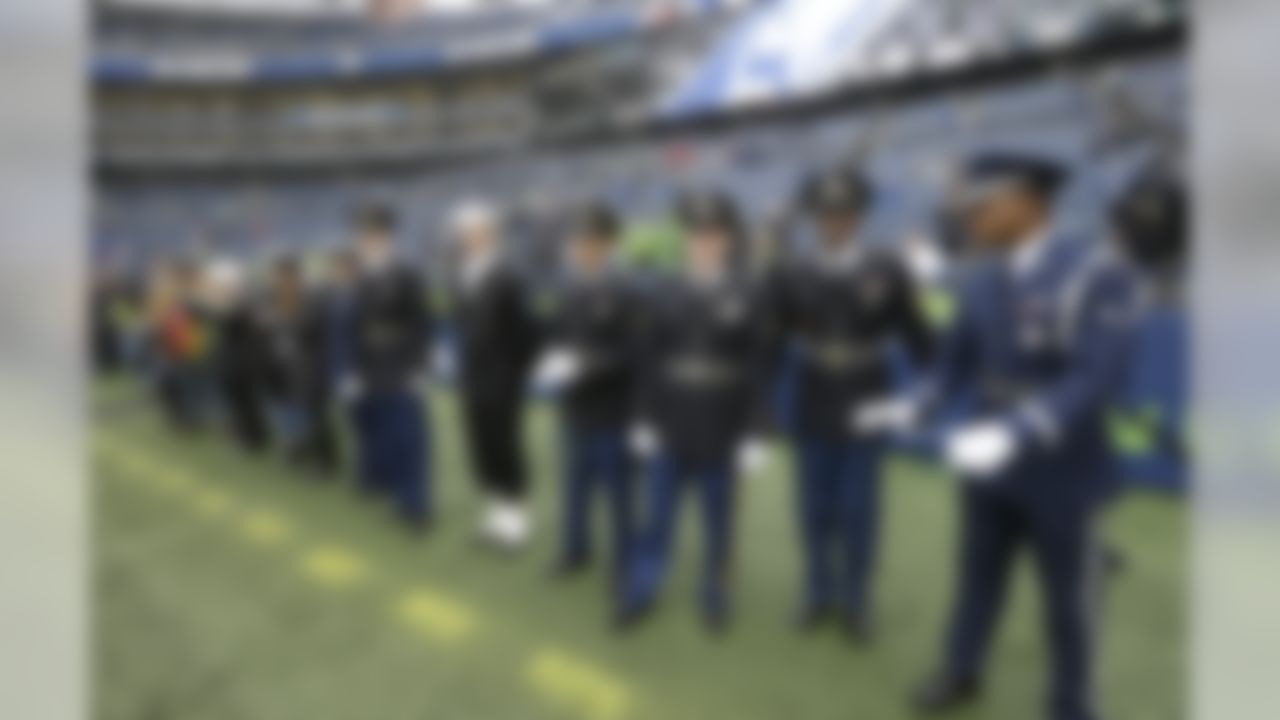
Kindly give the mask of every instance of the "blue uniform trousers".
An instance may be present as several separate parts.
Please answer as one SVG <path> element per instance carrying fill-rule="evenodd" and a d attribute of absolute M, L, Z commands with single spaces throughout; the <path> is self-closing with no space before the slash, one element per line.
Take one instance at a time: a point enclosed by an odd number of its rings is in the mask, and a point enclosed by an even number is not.
<path fill-rule="evenodd" d="M 633 527 L 633 512 L 630 482 L 630 460 L 624 427 L 591 427 L 567 423 L 565 429 L 566 462 L 563 495 L 563 531 L 562 560 L 571 564 L 587 561 L 592 554 L 590 524 L 592 501 L 598 490 L 603 490 L 608 500 L 612 533 L 613 571 L 620 572 L 624 568 Z"/>
<path fill-rule="evenodd" d="M 1102 557 L 1091 536 L 1098 504 L 1068 498 L 1053 502 L 1035 500 L 997 488 L 969 488 L 963 490 L 959 593 L 949 631 L 947 653 L 950 671 L 959 677 L 978 678 L 998 618 L 1003 607 L 1016 551 L 1025 544 L 1033 553 L 1041 590 L 1045 628 L 1052 664 L 1049 717 L 1055 720 L 1096 720 L 1091 675 L 1095 624 L 1100 614 Z"/>
<path fill-rule="evenodd" d="M 291 399 L 273 399 L 267 403 L 268 414 L 270 418 L 275 437 L 279 439 L 281 449 L 287 454 L 295 453 L 307 430 L 308 420 L 305 410 L 299 402 Z"/>
<path fill-rule="evenodd" d="M 373 406 L 369 397 L 363 397 L 348 406 L 349 416 L 354 438 L 357 489 L 368 495 L 380 494 L 385 488 L 378 478 L 376 465 L 374 461 L 377 455 L 375 448 L 379 435 L 374 430 L 374 413 L 370 410 Z"/>
<path fill-rule="evenodd" d="M 358 456 L 358 480 L 362 491 L 385 494 L 391 497 L 402 517 L 415 521 L 426 519 L 431 514 L 430 472 L 427 421 L 421 401 L 412 391 L 403 389 L 382 389 L 372 391 L 360 400 L 353 409 L 359 447 Z"/>
<path fill-rule="evenodd" d="M 845 611 L 859 613 L 870 610 L 870 581 L 876 552 L 879 518 L 879 474 L 883 450 L 880 442 L 848 438 L 825 438 L 810 437 L 799 440 L 799 476 L 797 506 L 804 554 L 805 604 L 814 608 L 837 607 Z"/>
<path fill-rule="evenodd" d="M 700 598 L 704 611 L 716 613 L 723 612 L 727 605 L 727 582 L 730 568 L 735 475 L 729 460 L 709 466 L 690 466 L 667 454 L 655 459 L 647 477 L 646 517 L 633 554 L 624 601 L 630 608 L 645 607 L 652 603 L 664 579 L 675 534 L 679 496 L 684 481 L 692 484 L 700 496 L 705 536 L 703 575 Z"/>

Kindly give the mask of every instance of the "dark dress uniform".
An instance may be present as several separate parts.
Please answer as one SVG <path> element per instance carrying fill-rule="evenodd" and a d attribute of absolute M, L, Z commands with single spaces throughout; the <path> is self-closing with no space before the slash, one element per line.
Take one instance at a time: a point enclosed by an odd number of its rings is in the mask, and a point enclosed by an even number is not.
<path fill-rule="evenodd" d="M 432 323 L 424 285 L 416 274 L 404 266 L 394 265 L 364 274 L 358 281 L 351 310 L 354 346 L 350 361 L 362 390 L 354 410 L 361 449 L 359 474 L 362 488 L 369 492 L 383 492 L 392 496 L 402 518 L 414 526 L 427 523 L 431 514 L 431 471 L 429 459 L 427 416 L 416 384 L 424 377 L 429 350 Z"/>
<path fill-rule="evenodd" d="M 493 258 L 494 263 L 472 286 L 459 288 L 456 294 L 457 328 L 460 347 L 463 408 L 473 471 L 484 490 L 510 500 L 522 500 L 528 491 L 524 455 L 521 445 L 521 420 L 526 379 L 537 346 L 538 330 L 529 308 L 522 284 L 514 271 L 499 258 Z"/>
<path fill-rule="evenodd" d="M 829 252 L 791 261 L 774 273 L 771 290 L 775 329 L 795 363 L 791 415 L 798 451 L 798 509 L 805 559 L 805 585 L 801 621 L 814 621 L 823 611 L 839 608 L 851 622 L 865 622 L 870 608 L 869 588 L 878 531 L 880 466 L 886 443 L 885 435 L 858 433 L 853 422 L 855 409 L 864 403 L 884 400 L 894 389 L 893 350 L 905 348 L 915 368 L 928 362 L 933 338 L 917 306 L 915 289 L 906 268 L 893 256 L 848 245 L 843 259 Z"/>
<path fill-rule="evenodd" d="M 609 270 L 597 278 L 573 278 L 560 296 L 559 307 L 548 331 L 548 345 L 574 353 L 581 367 L 564 392 L 561 400 L 565 434 L 565 477 L 561 566 L 567 569 L 586 563 L 592 553 L 589 529 L 591 500 L 596 491 L 602 490 L 608 498 L 612 530 L 613 568 L 615 574 L 623 569 L 633 528 L 631 465 L 626 436 L 633 402 L 636 367 L 632 353 L 637 314 L 635 291 L 621 274 Z"/>
<path fill-rule="evenodd" d="M 1038 563 L 1052 666 L 1049 716 L 1057 720 L 1095 720 L 1093 673 L 1101 559 L 1094 540 L 1095 521 L 1116 480 L 1103 414 L 1122 381 L 1136 309 L 1136 282 L 1128 268 L 1099 246 L 1048 236 L 1035 264 L 1019 270 L 1006 260 L 978 266 L 962 290 L 960 315 L 941 356 L 936 392 L 939 399 L 968 398 L 968 417 L 997 420 L 1012 432 L 1018 452 L 994 477 L 967 480 L 961 492 L 960 582 L 947 640 L 946 675 L 952 683 L 973 685 L 979 676 L 995 624 L 1002 609 L 1015 553 L 1026 545 Z"/>
<path fill-rule="evenodd" d="M 727 593 L 737 470 L 735 454 L 744 440 L 763 431 L 767 418 L 768 384 L 763 382 L 768 356 L 761 294 L 748 281 L 730 274 L 717 284 L 705 285 L 686 278 L 657 283 L 647 298 L 639 325 L 637 347 L 641 378 L 637 389 L 639 421 L 657 431 L 658 452 L 648 469 L 646 515 L 630 564 L 620 615 L 623 622 L 639 617 L 651 606 L 665 574 L 676 525 L 679 494 L 687 482 L 700 496 L 705 534 L 705 561 L 700 598 L 706 620 L 717 626 L 727 618 Z"/>

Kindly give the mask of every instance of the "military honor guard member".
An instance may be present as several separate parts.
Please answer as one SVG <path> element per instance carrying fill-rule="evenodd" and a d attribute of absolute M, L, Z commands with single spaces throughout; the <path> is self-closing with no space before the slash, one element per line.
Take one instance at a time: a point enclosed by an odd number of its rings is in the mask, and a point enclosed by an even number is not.
<path fill-rule="evenodd" d="M 616 581 L 624 567 L 632 531 L 632 463 L 626 439 L 634 393 L 635 364 L 631 354 L 637 315 L 636 297 L 630 283 L 613 262 L 613 249 L 619 233 L 618 220 L 611 209 L 600 204 L 583 208 L 571 226 L 566 251 L 566 277 L 556 311 L 548 327 L 546 349 L 534 372 L 535 386 L 560 392 L 565 435 L 562 540 L 555 572 L 568 575 L 587 567 L 593 555 L 590 529 L 592 502 L 602 492 L 608 501 L 612 543 L 611 577 Z"/>
<path fill-rule="evenodd" d="M 432 321 L 424 285 L 416 273 L 395 258 L 396 217 L 389 208 L 376 207 L 365 210 L 359 217 L 355 251 L 360 266 L 352 300 L 351 315 L 353 345 L 348 371 L 341 383 L 340 393 L 353 405 L 360 462 L 359 481 L 362 491 L 391 497 L 400 519 L 413 530 L 426 530 L 432 518 L 427 416 L 424 406 Z"/>
<path fill-rule="evenodd" d="M 933 714 L 962 704 L 978 695 L 989 644 L 1004 605 L 1015 554 L 1027 547 L 1038 564 L 1052 672 L 1047 715 L 1054 720 L 1097 720 L 1094 677 L 1101 558 L 1095 538 L 1097 516 L 1115 480 L 1103 415 L 1125 370 L 1134 311 L 1134 276 L 1103 241 L 1087 242 L 1059 235 L 1050 224 L 1055 194 L 1066 179 L 1066 170 L 1052 159 L 995 151 L 975 158 L 968 167 L 967 235 L 994 256 L 972 269 L 961 292 L 959 318 L 943 349 L 933 391 L 933 403 L 969 397 L 962 419 L 941 429 L 942 456 L 962 481 L 959 583 L 941 670 L 921 687 L 913 700 L 920 711 Z"/>
<path fill-rule="evenodd" d="M 726 628 L 730 613 L 728 594 L 736 487 L 740 472 L 754 470 L 763 462 L 765 450 L 760 438 L 766 418 L 769 394 L 763 371 L 768 353 L 761 298 L 737 260 L 742 231 L 736 209 L 726 196 L 700 193 L 687 196 L 678 208 L 686 238 L 684 274 L 655 288 L 645 304 L 637 344 L 641 364 L 636 424 L 631 438 L 637 452 L 648 459 L 646 515 L 630 561 L 617 617 L 621 627 L 631 626 L 652 609 L 666 571 L 676 525 L 679 496 L 686 487 L 695 491 L 701 502 L 705 562 L 699 597 L 704 619 L 711 630 Z"/>
<path fill-rule="evenodd" d="M 859 234 L 860 221 L 873 195 L 867 180 L 852 167 L 840 167 L 815 174 L 803 187 L 799 201 L 813 221 L 818 241 L 812 252 L 801 252 L 774 271 L 770 291 L 774 326 L 780 341 L 797 361 L 791 416 L 798 452 L 797 506 L 803 546 L 805 584 L 797 621 L 804 630 L 835 614 L 852 639 L 866 641 L 871 635 L 871 583 L 879 521 L 881 463 L 887 438 L 880 415 L 894 392 L 893 352 L 903 350 L 916 370 L 930 360 L 932 337 L 919 308 L 911 272 L 897 256 L 865 245 Z"/>
<path fill-rule="evenodd" d="M 528 482 L 521 430 L 526 382 L 537 349 L 538 331 L 521 280 L 504 254 L 501 223 L 496 210 L 485 203 L 471 202 L 460 206 L 452 219 L 452 230 L 460 252 L 460 273 L 455 305 L 459 348 L 463 412 L 473 472 L 486 498 L 477 530 L 481 539 L 505 550 L 524 547 L 531 535 L 531 520 L 527 504 Z"/>

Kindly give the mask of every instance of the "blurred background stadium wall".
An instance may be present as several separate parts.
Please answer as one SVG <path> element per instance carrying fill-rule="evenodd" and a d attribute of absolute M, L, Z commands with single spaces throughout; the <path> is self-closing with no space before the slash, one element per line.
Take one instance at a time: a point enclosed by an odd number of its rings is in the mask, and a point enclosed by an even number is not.
<path fill-rule="evenodd" d="M 1186 3 L 1179 0 L 564 0 L 274 0 L 98 0 L 93 25 L 93 254 L 100 263 L 138 270 L 155 258 L 232 255 L 259 262 L 286 252 L 317 253 L 348 242 L 353 211 L 374 201 L 396 207 L 403 217 L 402 249 L 434 274 L 445 272 L 445 218 L 466 197 L 491 197 L 508 212 L 521 267 L 535 283 L 553 272 L 567 207 L 597 197 L 615 205 L 628 222 L 627 251 L 642 262 L 672 262 L 671 198 L 685 186 L 717 185 L 734 193 L 756 228 L 786 227 L 796 184 L 813 167 L 843 158 L 861 162 L 879 192 L 868 230 L 875 242 L 892 244 L 938 233 L 936 214 L 962 157 L 990 145 L 1032 148 L 1063 158 L 1076 171 L 1061 216 L 1084 232 L 1103 238 L 1106 204 L 1136 172 L 1182 163 L 1187 112 Z M 112 423 L 129 393 L 100 387 L 114 469 L 144 465 L 153 476 L 214 481 L 193 496 L 196 513 L 213 517 L 238 501 L 294 510 L 298 527 L 368 550 L 374 568 L 453 579 L 459 597 L 487 595 L 476 614 L 509 612 L 506 639 L 481 642 L 479 665 L 419 664 L 404 638 L 316 604 L 299 611 L 321 626 L 312 637 L 288 633 L 288 621 L 256 634 L 227 629 L 267 608 L 277 620 L 304 595 L 267 565 L 242 565 L 197 539 L 153 497 L 136 504 L 110 492 L 101 501 L 102 605 L 99 625 L 101 714 L 105 717 L 342 717 L 367 700 L 386 704 L 368 717 L 849 717 L 849 704 L 773 702 L 768 681 L 787 652 L 797 665 L 796 693 L 831 694 L 851 661 L 862 673 L 849 687 L 872 694 L 920 669 L 932 653 L 935 627 L 913 634 L 899 611 L 940 615 L 947 558 L 907 542 L 919 527 L 950 528 L 937 486 L 896 489 L 885 589 L 902 603 L 885 620 L 910 637 L 884 664 L 827 646 L 801 659 L 782 630 L 749 630 L 734 661 L 664 625 L 627 656 L 581 616 L 599 609 L 594 592 L 524 594 L 524 585 L 479 575 L 442 552 L 428 560 L 388 538 L 332 495 L 300 496 L 278 485 L 222 487 L 229 478 L 284 475 L 219 452 L 211 442 L 161 448 L 159 460 L 137 461 L 136 449 L 161 446 L 156 422 Z M 1108 704 L 1125 720 L 1180 718 L 1181 604 L 1171 597 L 1182 563 L 1182 516 L 1166 504 L 1127 510 L 1117 536 L 1144 548 L 1118 614 L 1128 624 L 1108 653 Z M 1180 290 L 1175 283 L 1159 301 L 1140 353 L 1129 417 L 1118 418 L 1114 436 L 1131 457 L 1133 480 L 1177 491 L 1185 484 L 1181 450 L 1186 348 Z M 385 676 L 341 660 L 357 690 L 333 703 L 282 703 L 262 681 L 283 637 L 300 653 L 381 653 Z M 766 524 L 753 524 L 757 599 L 785 606 L 792 580 L 790 534 L 782 489 L 770 489 Z M 505 681 L 506 640 L 533 655 L 532 684 L 586 712 L 535 712 L 495 695 L 488 683 Z M 174 585 L 149 595 L 226 621 L 186 622 L 168 606 L 170 634 L 147 635 L 153 615 L 136 593 L 166 573 Z M 1034 621 L 1022 602 L 1000 672 L 1035 683 L 1023 660 L 1035 647 Z M 429 593 L 419 598 L 428 635 L 467 634 L 472 617 Z M 535 643 L 538 628 L 601 659 L 633 687 Z M 725 687 L 760 677 L 762 685 L 729 699 L 706 697 L 680 669 L 695 661 L 705 681 Z M 988 717 L 1024 718 L 1035 693 L 1014 681 Z M 898 718 L 901 694 L 896 684 L 886 697 L 862 695 L 867 718 Z M 360 575 L 338 551 L 315 561 L 340 584 Z M 313 696 L 326 675 L 298 672 L 280 692 Z M 162 661 L 172 652 L 199 656 L 189 674 Z M 422 715 L 416 709 L 442 697 L 458 714 Z M 536 437 L 543 446 L 555 444 L 540 409 Z M 271 545 L 270 515 L 248 535 Z M 196 571 L 200 564 L 240 585 L 230 589 Z M 663 702 L 634 701 L 634 687 L 648 688 Z M 552 473 L 556 462 L 538 449 L 539 473 Z M 212 697 L 202 715 L 175 710 Z M 218 634 L 224 631 L 257 654 L 250 658 Z M 445 504 L 466 491 L 446 479 Z M 380 696 L 380 683 L 393 683 L 403 697 Z M 444 449 L 442 463 L 455 470 L 457 449 Z M 458 446 L 455 429 L 444 429 L 445 448 Z M 227 680 L 244 667 L 259 679 Z"/>

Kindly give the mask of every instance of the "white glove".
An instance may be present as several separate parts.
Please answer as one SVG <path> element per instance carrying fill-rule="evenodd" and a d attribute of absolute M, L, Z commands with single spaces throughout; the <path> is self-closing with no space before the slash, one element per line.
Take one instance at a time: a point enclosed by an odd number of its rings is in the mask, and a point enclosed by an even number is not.
<path fill-rule="evenodd" d="M 568 348 L 554 348 L 543 355 L 534 372 L 534 383 L 538 387 L 554 391 L 559 390 L 572 383 L 581 375 L 583 365 L 580 354 Z"/>
<path fill-rule="evenodd" d="M 640 458 L 649 458 L 657 454 L 661 447 L 661 441 L 655 428 L 648 424 L 637 424 L 629 430 L 629 444 L 633 453 Z"/>
<path fill-rule="evenodd" d="M 744 475 L 754 475 L 764 468 L 768 460 L 768 448 L 765 442 L 755 439 L 749 439 L 744 441 L 738 446 L 736 456 L 737 470 Z"/>
<path fill-rule="evenodd" d="M 920 412 L 919 404 L 913 398 L 897 398 L 889 397 L 867 401 L 854 407 L 851 420 L 854 432 L 861 435 L 883 432 L 906 432 L 917 424 Z"/>
<path fill-rule="evenodd" d="M 342 402 L 350 404 L 358 401 L 364 393 L 364 385 L 361 379 L 355 374 L 348 374 L 341 379 L 338 388 L 339 397 Z"/>
<path fill-rule="evenodd" d="M 998 422 L 979 422 L 967 425 L 950 433 L 945 440 L 944 454 L 947 464 L 963 477 L 979 480 L 985 480 L 1005 469 L 1014 459 L 1018 451 L 1016 438 L 1013 431 L 1008 425 Z"/>

